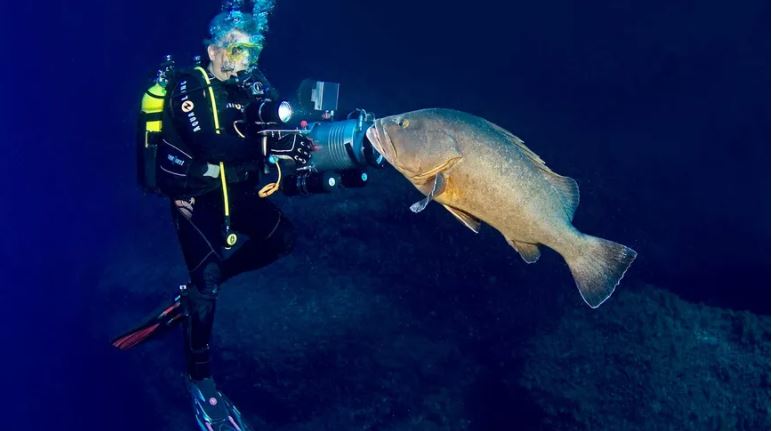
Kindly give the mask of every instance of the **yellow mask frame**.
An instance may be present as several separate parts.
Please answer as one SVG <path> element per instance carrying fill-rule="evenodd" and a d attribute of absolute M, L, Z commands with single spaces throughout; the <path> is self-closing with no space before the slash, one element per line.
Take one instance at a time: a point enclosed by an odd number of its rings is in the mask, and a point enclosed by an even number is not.
<path fill-rule="evenodd" d="M 222 48 L 225 50 L 225 56 L 230 63 L 235 64 L 245 62 L 251 66 L 256 64 L 262 47 L 261 45 L 249 42 L 239 42 L 226 45 Z"/>

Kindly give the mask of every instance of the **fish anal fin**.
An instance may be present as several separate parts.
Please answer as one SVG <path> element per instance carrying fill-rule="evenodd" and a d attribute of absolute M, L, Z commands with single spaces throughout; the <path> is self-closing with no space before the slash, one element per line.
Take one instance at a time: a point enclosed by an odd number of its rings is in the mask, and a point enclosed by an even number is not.
<path fill-rule="evenodd" d="M 519 253 L 523 260 L 527 263 L 534 263 L 539 260 L 540 256 L 540 251 L 537 244 L 529 243 L 508 239 L 507 238 L 507 242 Z"/>
<path fill-rule="evenodd" d="M 545 177 L 557 192 L 560 197 L 561 202 L 570 222 L 571 221 L 579 204 L 580 198 L 580 194 L 578 185 L 576 181 L 569 177 L 561 176 L 554 173 L 545 173 Z"/>
<path fill-rule="evenodd" d="M 443 205 L 447 210 L 466 226 L 474 232 L 479 233 L 481 226 L 481 221 L 475 217 L 463 211 L 448 205 Z"/>

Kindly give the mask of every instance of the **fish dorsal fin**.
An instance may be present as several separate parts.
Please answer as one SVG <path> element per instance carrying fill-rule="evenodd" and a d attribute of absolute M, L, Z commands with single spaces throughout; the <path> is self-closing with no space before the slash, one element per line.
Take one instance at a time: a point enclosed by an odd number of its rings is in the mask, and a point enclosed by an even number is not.
<path fill-rule="evenodd" d="M 513 134 L 507 130 L 495 124 L 485 120 L 491 128 L 505 136 L 508 141 L 515 146 L 527 157 L 533 161 L 536 165 L 542 169 L 552 173 L 552 171 L 547 167 L 545 162 L 534 152 L 527 147 L 522 139 Z"/>
<path fill-rule="evenodd" d="M 453 207 L 443 204 L 444 207 L 460 221 L 466 226 L 474 232 L 479 233 L 481 225 L 481 221 L 475 217 L 463 211 Z"/>
<path fill-rule="evenodd" d="M 487 122 L 493 129 L 506 137 L 508 141 L 514 145 L 541 170 L 545 177 L 560 197 L 562 203 L 566 214 L 571 221 L 579 203 L 579 190 L 577 182 L 569 177 L 562 176 L 551 170 L 541 158 L 524 144 L 524 141 L 507 130 L 493 123 Z"/>
<path fill-rule="evenodd" d="M 577 182 L 571 178 L 563 176 L 553 173 L 549 174 L 545 173 L 544 176 L 552 186 L 559 196 L 564 209 L 569 221 L 573 219 L 574 214 L 579 204 L 580 196 L 579 188 Z"/>

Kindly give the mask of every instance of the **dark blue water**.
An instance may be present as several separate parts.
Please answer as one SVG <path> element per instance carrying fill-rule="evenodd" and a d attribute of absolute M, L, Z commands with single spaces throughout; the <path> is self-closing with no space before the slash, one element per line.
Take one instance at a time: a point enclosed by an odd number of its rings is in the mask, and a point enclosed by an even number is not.
<path fill-rule="evenodd" d="M 624 243 L 640 253 L 615 296 L 593 315 L 583 309 L 561 257 L 548 251 L 537 265 L 526 266 L 491 228 L 475 237 L 436 207 L 416 217 L 406 208 L 421 196 L 390 168 L 374 174 L 369 188 L 302 200 L 276 199 L 299 228 L 300 248 L 265 274 L 237 280 L 250 312 L 236 308 L 241 290 L 234 288 L 218 316 L 220 380 L 253 420 L 269 429 L 618 429 L 619 423 L 584 420 L 612 403 L 635 419 L 639 402 L 632 394 L 613 392 L 619 369 L 661 388 L 688 377 L 654 371 L 662 361 L 672 370 L 706 369 L 716 371 L 716 380 L 693 380 L 694 392 L 735 393 L 727 398 L 691 395 L 693 411 L 731 411 L 728 405 L 766 404 L 766 409 L 691 419 L 697 429 L 748 428 L 769 422 L 770 201 L 769 2 L 751 1 L 732 6 L 721 2 L 548 2 L 523 4 L 422 2 L 277 1 L 261 66 L 278 90 L 290 94 L 305 77 L 342 82 L 342 104 L 386 115 L 428 107 L 454 108 L 487 118 L 523 138 L 556 172 L 578 180 L 583 198 L 574 222 L 583 231 Z M 186 276 L 163 201 L 143 196 L 135 189 L 133 135 L 139 95 L 163 54 L 172 53 L 181 61 L 201 52 L 206 25 L 219 6 L 213 2 L 138 2 L 104 2 L 1 4 L 0 20 L 6 58 L 0 72 L 2 96 L 2 255 L 2 333 L 5 417 L 30 429 L 186 429 L 190 426 L 181 378 L 181 341 L 174 338 L 138 353 L 115 354 L 106 342 Z M 662 353 L 633 364 L 608 363 L 598 386 L 578 385 L 581 391 L 613 391 L 607 400 L 555 392 L 532 365 L 551 357 L 543 341 L 581 337 L 569 329 L 577 313 L 597 325 L 615 346 L 639 343 Z M 680 424 L 682 405 L 652 406 L 662 423 Z M 693 357 L 666 349 L 695 340 L 710 353 Z M 629 341 L 624 334 L 637 333 L 635 324 L 662 328 Z M 749 365 L 745 370 L 719 364 L 731 357 Z M 681 298 L 646 296 L 655 287 Z M 728 319 L 712 330 L 713 311 Z M 571 365 L 598 360 L 589 352 Z M 554 374 L 575 377 L 570 370 L 556 366 Z M 625 288 L 643 298 L 638 300 L 623 298 Z M 254 283 L 264 286 L 259 294 L 248 289 Z"/>

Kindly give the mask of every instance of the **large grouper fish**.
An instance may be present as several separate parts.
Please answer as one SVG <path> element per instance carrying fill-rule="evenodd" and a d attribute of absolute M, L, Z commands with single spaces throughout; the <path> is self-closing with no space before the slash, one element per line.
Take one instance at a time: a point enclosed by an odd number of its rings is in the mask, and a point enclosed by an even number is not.
<path fill-rule="evenodd" d="M 523 141 L 508 131 L 484 119 L 467 113 L 446 109 L 424 109 L 377 119 L 366 133 L 371 144 L 427 198 L 410 206 L 413 212 L 420 212 L 433 200 L 441 204 L 466 226 L 477 233 L 483 221 L 498 230 L 527 263 L 536 262 L 540 256 L 540 244 L 553 249 L 565 259 L 583 299 L 592 309 L 599 306 L 612 294 L 638 253 L 624 245 L 581 233 L 571 223 L 580 199 L 577 181 L 554 173 L 538 155 L 525 146 Z"/>

